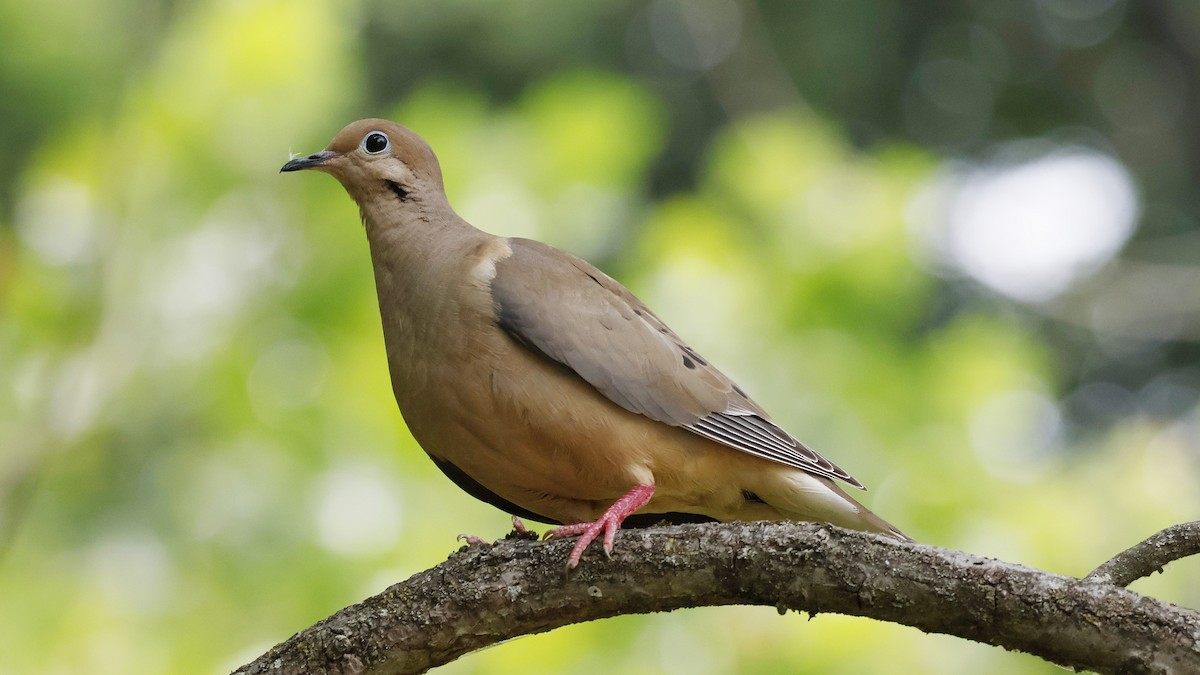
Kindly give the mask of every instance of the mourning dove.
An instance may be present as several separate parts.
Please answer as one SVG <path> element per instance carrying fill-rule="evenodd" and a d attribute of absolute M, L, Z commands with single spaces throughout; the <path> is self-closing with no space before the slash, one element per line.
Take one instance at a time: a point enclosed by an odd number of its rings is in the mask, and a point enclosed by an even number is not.
<path fill-rule="evenodd" d="M 852 476 L 784 431 L 744 391 L 683 341 L 625 287 L 586 261 L 538 241 L 488 235 L 459 217 L 448 202 L 438 161 L 428 144 L 408 128 L 384 119 L 365 119 L 346 126 L 325 150 L 287 162 L 280 171 L 315 170 L 334 175 L 358 204 L 370 246 L 392 384 L 397 404 L 412 434 L 434 463 L 466 493 L 517 516 L 560 525 L 550 536 L 580 535 L 568 559 L 568 569 L 577 565 L 587 545 L 603 533 L 604 553 L 610 554 L 617 528 L 667 521 L 793 520 L 822 521 L 908 540 L 906 536 L 850 497 L 834 480 L 863 488 Z"/>

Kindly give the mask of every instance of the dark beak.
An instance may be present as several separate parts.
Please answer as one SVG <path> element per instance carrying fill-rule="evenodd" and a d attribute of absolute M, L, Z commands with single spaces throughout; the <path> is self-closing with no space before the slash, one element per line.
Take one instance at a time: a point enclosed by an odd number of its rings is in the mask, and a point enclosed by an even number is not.
<path fill-rule="evenodd" d="M 318 167 L 324 164 L 331 159 L 339 155 L 338 153 L 328 150 L 324 150 L 307 156 L 290 160 L 281 168 L 280 172 L 289 172 Z"/>

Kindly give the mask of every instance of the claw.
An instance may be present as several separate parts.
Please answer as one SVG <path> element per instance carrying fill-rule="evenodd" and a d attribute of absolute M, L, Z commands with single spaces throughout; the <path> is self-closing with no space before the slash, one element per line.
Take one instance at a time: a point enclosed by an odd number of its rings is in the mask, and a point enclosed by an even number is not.
<path fill-rule="evenodd" d="M 513 527 L 512 531 L 505 536 L 505 539 L 512 540 L 538 540 L 538 533 L 531 530 L 523 523 L 519 517 L 513 515 L 512 520 Z"/>

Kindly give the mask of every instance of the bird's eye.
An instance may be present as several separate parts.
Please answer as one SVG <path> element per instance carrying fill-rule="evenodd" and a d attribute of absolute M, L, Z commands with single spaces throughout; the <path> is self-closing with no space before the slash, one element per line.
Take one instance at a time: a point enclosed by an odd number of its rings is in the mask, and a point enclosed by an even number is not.
<path fill-rule="evenodd" d="M 378 131 L 373 131 L 366 135 L 361 143 L 361 147 L 369 154 L 378 154 L 388 149 L 391 144 L 386 134 Z"/>

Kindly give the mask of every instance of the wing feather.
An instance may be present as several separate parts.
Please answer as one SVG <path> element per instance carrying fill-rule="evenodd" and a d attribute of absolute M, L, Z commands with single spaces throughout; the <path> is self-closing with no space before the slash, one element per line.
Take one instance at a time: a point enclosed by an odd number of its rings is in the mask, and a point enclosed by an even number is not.
<path fill-rule="evenodd" d="M 567 367 L 622 408 L 686 430 L 749 454 L 862 487 L 852 476 L 775 425 L 763 410 L 734 383 L 691 348 L 623 286 L 583 260 L 533 240 L 509 239 L 512 254 L 496 262 L 491 292 L 497 324 L 521 345 Z"/>

